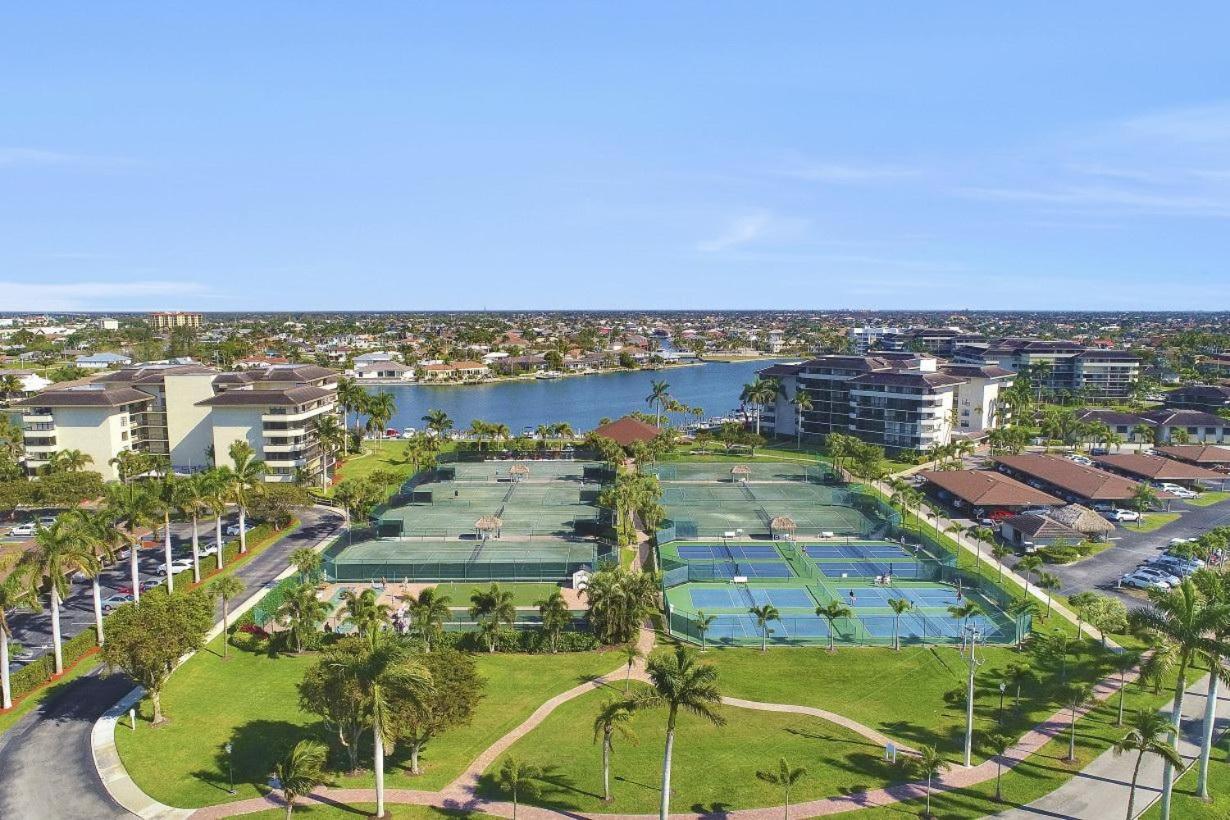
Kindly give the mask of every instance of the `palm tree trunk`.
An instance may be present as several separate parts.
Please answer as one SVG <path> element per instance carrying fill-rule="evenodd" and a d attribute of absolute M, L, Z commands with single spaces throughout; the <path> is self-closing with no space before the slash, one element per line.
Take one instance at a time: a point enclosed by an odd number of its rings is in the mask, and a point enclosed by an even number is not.
<path fill-rule="evenodd" d="M 6 710 L 12 707 L 11 690 L 9 666 L 9 653 L 8 648 L 9 636 L 4 630 L 0 628 L 0 707 Z"/>
<path fill-rule="evenodd" d="M 664 755 L 661 799 L 659 816 L 660 820 L 667 820 L 669 814 L 671 769 L 674 734 L 674 728 L 667 730 Z"/>
<path fill-rule="evenodd" d="M 246 511 L 244 505 L 238 505 L 239 525 L 240 554 L 244 554 L 247 550 L 246 539 Z"/>
<path fill-rule="evenodd" d="M 996 788 L 995 798 L 996 802 L 1003 802 L 1002 791 L 1002 758 L 997 758 L 997 765 Z"/>
<path fill-rule="evenodd" d="M 1076 715 L 1076 705 L 1074 701 L 1071 712 L 1070 729 L 1070 736 L 1068 760 L 1074 762 L 1076 758 L 1075 753 Z"/>
<path fill-rule="evenodd" d="M 92 580 L 92 596 L 95 619 L 96 635 L 97 644 L 101 647 L 104 642 L 103 616 L 101 604 L 101 596 L 100 583 L 96 574 Z"/>
<path fill-rule="evenodd" d="M 1186 684 L 1186 662 L 1181 662 L 1176 684 L 1172 716 L 1172 726 L 1169 736 L 1170 742 L 1177 746 L 1178 740 L 1181 734 L 1181 720 Z M 1164 763 L 1162 787 L 1162 793 L 1160 801 L 1160 820 L 1169 820 L 1174 776 L 1174 767 L 1168 761 Z"/>
<path fill-rule="evenodd" d="M 610 802 L 611 798 L 610 787 L 610 735 L 609 731 L 605 733 L 603 741 L 603 758 L 602 762 L 603 768 L 603 798 L 604 802 Z"/>
<path fill-rule="evenodd" d="M 1210 672 L 1202 732 L 1202 742 L 1199 763 L 1197 793 L 1201 799 L 1208 800 L 1208 771 L 1213 739 L 1216 706 L 1218 701 L 1219 689 L 1219 680 L 1217 664 L 1213 664 Z"/>
<path fill-rule="evenodd" d="M 1122 726 L 1124 713 L 1126 689 L 1126 670 L 1121 672 L 1117 719 L 1115 725 L 1118 727 Z"/>
<path fill-rule="evenodd" d="M 63 660 L 61 642 L 60 611 L 59 606 L 60 601 L 58 591 L 53 584 L 50 593 L 50 603 L 52 626 L 52 640 L 54 655 L 54 666 L 56 676 L 63 673 Z"/>
<path fill-rule="evenodd" d="M 223 616 L 223 630 L 222 634 L 223 640 L 223 658 L 227 658 L 227 654 L 229 639 L 227 634 L 228 628 L 228 609 L 229 601 L 227 597 L 222 596 Z"/>
<path fill-rule="evenodd" d="M 293 809 L 293 798 L 288 795 L 285 796 L 286 802 L 286 815 L 287 820 L 288 820 L 292 817 Z"/>
<path fill-rule="evenodd" d="M 139 602 L 140 598 L 140 586 L 139 571 L 138 550 L 139 542 L 135 539 L 130 540 L 130 571 L 132 587 L 132 594 L 135 601 Z"/>
<path fill-rule="evenodd" d="M 222 515 L 220 511 L 215 517 L 215 543 L 217 548 L 216 557 L 216 566 L 217 570 L 222 570 L 224 563 L 224 544 L 222 538 Z"/>
<path fill-rule="evenodd" d="M 373 725 L 374 751 L 374 766 L 376 801 L 376 817 L 381 818 L 385 816 L 384 771 L 384 743 L 381 723 L 377 717 Z"/>
<path fill-rule="evenodd" d="M 1138 753 L 1137 760 L 1133 770 L 1133 774 L 1130 785 L 1129 797 L 1126 816 L 1127 820 L 1133 820 L 1134 814 L 1134 804 L 1136 788 L 1139 770 L 1145 753 L 1142 751 Z"/>
<path fill-rule="evenodd" d="M 192 515 L 192 522 L 191 543 L 193 567 L 194 584 L 199 584 L 201 581 L 201 575 L 199 550 L 198 515 L 194 512 Z"/>
<path fill-rule="evenodd" d="M 173 592 L 173 575 L 171 566 L 172 562 L 172 542 L 170 528 L 169 513 L 166 512 L 164 522 L 164 555 L 166 570 L 166 580 L 168 592 Z"/>

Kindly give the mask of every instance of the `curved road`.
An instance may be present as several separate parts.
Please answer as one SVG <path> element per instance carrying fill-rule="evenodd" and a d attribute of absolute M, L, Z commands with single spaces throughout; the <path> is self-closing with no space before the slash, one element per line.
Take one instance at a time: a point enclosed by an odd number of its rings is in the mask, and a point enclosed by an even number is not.
<path fill-rule="evenodd" d="M 92 758 L 91 733 L 95 721 L 133 687 L 124 676 L 104 677 L 97 672 L 73 682 L 66 690 L 26 716 L 0 738 L 0 817 L 10 820 L 50 820 L 88 818 L 128 818 L 133 816 L 113 802 L 100 780 Z M 317 506 L 300 514 L 302 526 L 241 567 L 236 574 L 243 579 L 250 593 L 270 583 L 288 566 L 288 554 L 299 547 L 313 546 L 342 526 L 341 515 Z"/>

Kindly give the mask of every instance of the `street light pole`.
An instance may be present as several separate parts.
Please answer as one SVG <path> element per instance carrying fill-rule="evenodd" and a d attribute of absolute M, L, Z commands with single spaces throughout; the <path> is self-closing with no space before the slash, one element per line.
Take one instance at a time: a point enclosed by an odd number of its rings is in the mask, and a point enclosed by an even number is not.
<path fill-rule="evenodd" d="M 972 765 L 972 749 L 975 672 L 978 664 L 975 658 L 975 648 L 979 632 L 977 627 L 970 624 L 967 628 L 969 635 L 969 665 L 967 693 L 967 723 L 964 750 L 964 764 L 967 768 Z"/>
<path fill-rule="evenodd" d="M 227 757 L 228 773 L 228 793 L 231 795 L 235 795 L 236 791 L 234 787 L 233 774 L 232 756 L 233 745 L 228 741 L 224 746 Z"/>
<path fill-rule="evenodd" d="M 1000 695 L 997 719 L 997 724 L 1002 724 L 1002 716 L 1004 699 L 1007 685 L 1006 682 L 1001 681 L 999 685 L 999 691 Z"/>

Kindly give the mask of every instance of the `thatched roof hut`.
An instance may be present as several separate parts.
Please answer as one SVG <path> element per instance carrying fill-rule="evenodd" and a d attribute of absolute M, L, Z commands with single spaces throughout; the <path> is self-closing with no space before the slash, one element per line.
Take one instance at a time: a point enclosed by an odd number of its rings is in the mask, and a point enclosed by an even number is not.
<path fill-rule="evenodd" d="M 747 481 L 752 472 L 750 466 L 744 465 L 737 465 L 731 468 L 730 473 L 732 481 Z"/>
<path fill-rule="evenodd" d="M 781 534 L 784 537 L 792 537 L 796 530 L 797 526 L 794 520 L 788 516 L 775 516 L 771 521 L 769 526 L 772 537 L 776 537 Z"/>
<path fill-rule="evenodd" d="M 494 515 L 486 515 L 479 518 L 475 523 L 475 529 L 480 537 L 486 534 L 494 533 L 498 538 L 502 524 L 502 520 L 498 517 Z"/>
<path fill-rule="evenodd" d="M 529 466 L 524 464 L 516 464 L 510 467 L 509 473 L 512 478 L 519 480 L 529 475 L 531 471 Z"/>
<path fill-rule="evenodd" d="M 1047 513 L 1048 517 L 1090 538 L 1100 537 L 1114 530 L 1114 525 L 1093 510 L 1078 504 L 1070 504 Z"/>

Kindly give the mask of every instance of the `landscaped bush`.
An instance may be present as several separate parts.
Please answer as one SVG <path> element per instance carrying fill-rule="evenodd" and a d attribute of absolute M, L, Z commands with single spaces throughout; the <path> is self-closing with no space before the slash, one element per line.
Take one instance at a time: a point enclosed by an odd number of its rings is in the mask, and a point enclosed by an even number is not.
<path fill-rule="evenodd" d="M 54 656 L 49 652 L 11 675 L 12 698 L 16 700 L 31 692 L 52 679 L 54 675 Z M 63 663 L 66 670 L 96 647 L 94 628 L 90 627 L 62 645 Z M 104 617 L 104 629 L 106 621 Z"/>
<path fill-rule="evenodd" d="M 534 654 L 550 652 L 550 644 L 545 632 L 538 630 L 505 630 L 500 631 L 496 644 L 497 651 Z M 488 652 L 484 638 L 477 632 L 456 632 L 444 632 L 440 642 L 445 646 L 472 652 Z M 558 652 L 583 652 L 597 649 L 599 644 L 595 636 L 587 632 L 563 632 L 558 636 L 557 647 Z"/>

